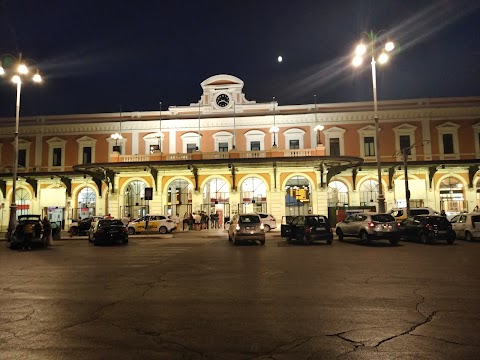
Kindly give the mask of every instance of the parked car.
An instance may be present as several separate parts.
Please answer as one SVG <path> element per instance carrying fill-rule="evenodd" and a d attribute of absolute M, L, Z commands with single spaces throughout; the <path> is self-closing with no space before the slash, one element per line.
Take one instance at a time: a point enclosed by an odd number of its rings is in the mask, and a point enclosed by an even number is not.
<path fill-rule="evenodd" d="M 439 215 L 439 213 L 433 209 L 429 207 L 414 207 L 410 208 L 410 216 L 421 215 L 423 214 L 428 215 Z M 407 215 L 406 208 L 392 208 L 388 213 L 392 215 L 397 221 L 402 221 L 402 220 L 407 218 Z"/>
<path fill-rule="evenodd" d="M 70 236 L 75 236 L 80 235 L 78 236 L 88 235 L 89 230 L 93 221 L 103 218 L 103 216 L 95 216 L 91 217 L 88 217 L 84 218 L 80 221 L 72 221 L 68 231 L 70 234 Z"/>
<path fill-rule="evenodd" d="M 400 231 L 398 223 L 392 215 L 387 213 L 362 212 L 353 214 L 347 217 L 344 221 L 337 223 L 336 228 L 336 233 L 338 236 L 340 242 L 347 236 L 360 238 L 362 242 L 366 243 L 372 240 L 376 240 L 385 239 L 389 240 L 390 244 L 394 245 L 398 243 L 400 239 Z"/>
<path fill-rule="evenodd" d="M 446 241 L 449 244 L 453 244 L 456 237 L 451 224 L 445 217 L 437 215 L 418 215 L 409 217 L 400 223 L 401 234 L 402 238 L 409 240 L 415 240 L 424 244 L 435 241 L 440 240 Z"/>
<path fill-rule="evenodd" d="M 148 223 L 148 232 L 158 232 L 162 234 L 168 233 L 172 231 L 176 228 L 176 222 L 163 215 L 146 215 L 146 216 L 136 219 L 130 222 L 127 227 L 130 235 L 147 231 L 147 221 Z"/>
<path fill-rule="evenodd" d="M 228 233 L 228 240 L 233 242 L 234 245 L 236 245 L 241 241 L 258 241 L 261 245 L 265 245 L 265 235 L 264 226 L 259 215 L 252 213 L 247 213 L 245 214 L 239 214 L 235 215 L 230 222 Z"/>
<path fill-rule="evenodd" d="M 17 224 L 12 234 L 6 239 L 11 250 L 20 249 L 25 246 L 34 247 L 48 247 L 48 238 L 44 236 L 43 225 L 41 219 L 41 215 L 19 215 Z"/>
<path fill-rule="evenodd" d="M 260 217 L 261 218 L 261 222 L 264 224 L 264 228 L 265 232 L 269 232 L 272 229 L 277 229 L 276 220 L 273 216 L 273 215 L 266 213 L 257 213 Z"/>
<path fill-rule="evenodd" d="M 300 215 L 296 216 L 287 224 L 281 224 L 281 236 L 286 237 L 289 242 L 293 240 L 302 241 L 305 245 L 315 241 L 325 241 L 329 244 L 332 244 L 333 238 L 333 234 L 331 224 L 327 216 L 310 214 L 308 215 Z"/>
<path fill-rule="evenodd" d="M 126 244 L 128 243 L 128 232 L 126 227 L 121 220 L 117 219 L 100 219 L 94 223 L 94 225 L 91 229 L 91 233 L 90 235 L 91 241 L 95 246 L 97 245 L 110 243 L 111 244 L 117 243 Z"/>
<path fill-rule="evenodd" d="M 452 228 L 456 235 L 456 238 L 460 239 L 464 239 L 468 241 L 476 240 L 480 240 L 480 213 L 475 212 L 473 213 L 466 213 L 457 215 L 453 217 L 450 221 L 452 225 Z"/>

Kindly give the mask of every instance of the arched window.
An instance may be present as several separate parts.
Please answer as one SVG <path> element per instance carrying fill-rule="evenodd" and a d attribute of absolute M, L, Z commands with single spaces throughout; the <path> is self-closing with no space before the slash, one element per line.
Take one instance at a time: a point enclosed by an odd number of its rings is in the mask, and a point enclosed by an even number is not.
<path fill-rule="evenodd" d="M 145 182 L 137 180 L 129 182 L 125 190 L 124 197 L 124 207 L 121 211 L 120 216 L 129 216 L 132 220 L 146 215 L 149 213 L 149 209 L 147 201 L 145 199 L 145 189 L 147 184 Z"/>
<path fill-rule="evenodd" d="M 167 192 L 167 203 L 165 206 L 165 214 L 172 215 L 180 214 L 178 215 L 183 218 L 187 214 L 192 213 L 192 197 L 193 187 L 191 183 L 184 179 L 176 179 L 169 184 Z"/>
<path fill-rule="evenodd" d="M 242 182 L 241 189 L 241 200 L 243 204 L 239 204 L 239 212 L 267 212 L 266 196 L 267 192 L 265 183 L 262 179 L 254 177 L 249 177 Z"/>
<path fill-rule="evenodd" d="M 25 189 L 21 188 L 16 190 L 15 198 L 16 200 L 17 209 L 16 213 L 17 219 L 19 215 L 26 215 L 30 213 L 30 193 Z"/>
<path fill-rule="evenodd" d="M 366 180 L 366 181 L 362 183 L 359 190 L 360 192 L 360 205 L 363 206 L 375 206 L 378 202 L 378 181 L 374 180 Z"/>
<path fill-rule="evenodd" d="M 328 206 L 331 207 L 344 206 L 349 204 L 348 190 L 347 186 L 343 183 L 339 181 L 331 181 L 328 186 Z"/>
<path fill-rule="evenodd" d="M 440 187 L 440 209 L 445 211 L 448 215 L 456 214 L 462 212 L 466 209 L 466 205 L 464 197 L 463 188 L 463 184 L 457 179 L 453 177 L 447 177 L 441 182 Z"/>
<path fill-rule="evenodd" d="M 285 187 L 285 212 L 286 216 L 290 216 L 307 214 L 309 209 L 311 206 L 310 200 L 311 188 L 310 183 L 305 177 L 301 176 L 294 176 L 288 180 Z"/>
<path fill-rule="evenodd" d="M 78 207 L 77 211 L 78 213 L 77 217 L 79 216 L 82 218 L 89 217 L 95 215 L 96 195 L 94 191 L 89 187 L 84 187 L 80 192 L 78 196 Z"/>

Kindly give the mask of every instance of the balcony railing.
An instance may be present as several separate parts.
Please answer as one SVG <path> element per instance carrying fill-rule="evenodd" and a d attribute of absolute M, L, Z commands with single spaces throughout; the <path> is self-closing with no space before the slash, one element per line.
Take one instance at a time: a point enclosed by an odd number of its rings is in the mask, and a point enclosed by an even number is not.
<path fill-rule="evenodd" d="M 148 155 L 121 155 L 117 153 L 110 154 L 110 162 L 137 162 L 160 161 L 200 160 L 223 159 L 245 159 L 260 158 L 283 157 L 296 157 L 317 156 L 321 156 L 325 155 L 325 149 L 303 149 L 287 150 L 271 149 L 273 150 L 255 151 L 240 151 L 232 150 L 228 152 L 199 152 L 170 154 L 156 153 Z"/>

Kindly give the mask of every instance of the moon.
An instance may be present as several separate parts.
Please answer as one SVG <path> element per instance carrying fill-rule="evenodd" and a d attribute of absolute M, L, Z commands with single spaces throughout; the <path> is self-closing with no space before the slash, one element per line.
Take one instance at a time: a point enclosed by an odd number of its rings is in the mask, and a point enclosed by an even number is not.
<path fill-rule="evenodd" d="M 283 60 L 283 57 L 282 56 L 278 56 L 277 60 L 280 64 Z"/>

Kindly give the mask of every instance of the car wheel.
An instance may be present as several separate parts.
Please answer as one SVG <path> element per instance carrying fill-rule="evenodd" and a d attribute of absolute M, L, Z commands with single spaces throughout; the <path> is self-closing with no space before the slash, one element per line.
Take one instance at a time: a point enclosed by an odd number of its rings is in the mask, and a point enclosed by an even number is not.
<path fill-rule="evenodd" d="M 365 231 L 361 231 L 360 234 L 360 239 L 362 243 L 368 243 L 369 239 L 368 233 Z"/>
<path fill-rule="evenodd" d="M 94 246 L 98 246 L 98 242 L 94 239 L 92 239 L 92 242 Z"/>
<path fill-rule="evenodd" d="M 400 237 L 393 237 L 395 238 L 391 238 L 389 241 L 391 245 L 397 245 L 400 239 L 398 238 Z"/>
<path fill-rule="evenodd" d="M 235 237 L 231 240 L 233 241 L 233 245 L 238 245 L 238 242 L 235 238 Z"/>
<path fill-rule="evenodd" d="M 333 241 L 333 239 L 328 239 L 327 242 L 328 245 L 331 245 Z"/>
<path fill-rule="evenodd" d="M 264 230 L 265 232 L 269 232 L 271 229 L 269 225 L 264 225 Z"/>
<path fill-rule="evenodd" d="M 337 235 L 339 239 L 339 241 L 343 241 L 344 239 L 344 235 L 342 230 L 341 229 L 337 229 L 336 232 Z"/>
<path fill-rule="evenodd" d="M 72 236 L 77 236 L 79 232 L 78 228 L 76 227 L 72 227 L 70 230 L 71 237 Z"/>
<path fill-rule="evenodd" d="M 129 227 L 128 230 L 128 234 L 131 235 L 135 234 L 135 229 L 133 227 Z"/>
<path fill-rule="evenodd" d="M 421 233 L 419 238 L 421 243 L 423 244 L 427 244 L 428 242 L 428 238 L 427 234 L 423 233 Z"/>
<path fill-rule="evenodd" d="M 167 232 L 167 228 L 164 226 L 162 226 L 159 228 L 159 232 L 162 234 L 166 234 Z"/>
<path fill-rule="evenodd" d="M 263 247 L 265 244 L 265 240 L 261 240 L 260 243 Z"/>
<path fill-rule="evenodd" d="M 307 245 L 311 244 L 310 243 L 310 241 L 308 237 L 306 236 L 308 235 L 304 235 L 302 239 L 304 244 Z"/>
<path fill-rule="evenodd" d="M 471 233 L 467 231 L 465 234 L 465 237 L 464 237 L 466 241 L 473 241 L 473 237 Z"/>
<path fill-rule="evenodd" d="M 126 244 L 124 245 L 128 244 L 128 238 L 123 240 L 123 244 Z"/>

